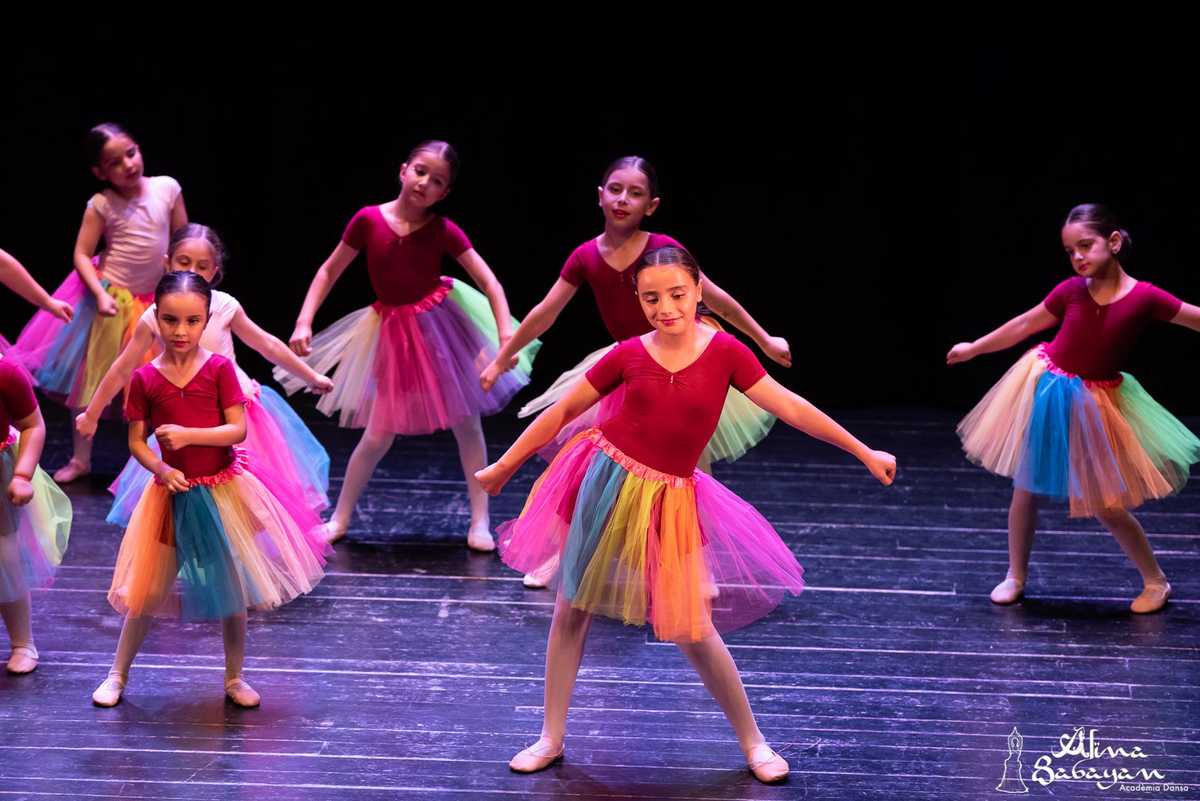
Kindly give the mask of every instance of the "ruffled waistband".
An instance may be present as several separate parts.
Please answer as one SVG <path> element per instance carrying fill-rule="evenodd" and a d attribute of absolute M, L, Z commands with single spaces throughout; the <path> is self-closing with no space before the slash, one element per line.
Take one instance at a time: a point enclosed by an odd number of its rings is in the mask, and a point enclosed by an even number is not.
<path fill-rule="evenodd" d="M 453 279 L 442 275 L 440 285 L 428 295 L 420 300 L 407 304 L 391 305 L 378 300 L 370 306 L 384 319 L 392 315 L 401 314 L 417 314 L 431 310 L 442 303 L 453 289 Z"/>
<path fill-rule="evenodd" d="M 1068 378 L 1079 378 L 1087 387 L 1106 388 L 1114 388 L 1120 386 L 1123 380 L 1122 376 L 1112 379 L 1087 379 L 1059 368 L 1052 360 L 1046 352 L 1049 343 L 1040 343 L 1036 349 L 1036 355 L 1045 365 L 1047 370 L 1055 374 Z"/>
<path fill-rule="evenodd" d="M 643 479 L 664 483 L 675 488 L 684 488 L 694 486 L 695 480 L 692 476 L 683 477 L 665 473 L 643 464 L 629 456 L 608 440 L 604 436 L 599 428 L 593 428 L 581 433 L 581 438 L 585 438 L 592 442 L 614 461 L 627 471 Z"/>
<path fill-rule="evenodd" d="M 237 446 L 232 446 L 233 458 L 229 465 L 218 473 L 213 475 L 196 477 L 187 479 L 189 487 L 201 486 L 214 487 L 229 482 L 236 476 L 245 472 L 250 462 L 246 450 Z M 156 475 L 153 480 L 162 486 L 163 482 L 160 477 Z"/>

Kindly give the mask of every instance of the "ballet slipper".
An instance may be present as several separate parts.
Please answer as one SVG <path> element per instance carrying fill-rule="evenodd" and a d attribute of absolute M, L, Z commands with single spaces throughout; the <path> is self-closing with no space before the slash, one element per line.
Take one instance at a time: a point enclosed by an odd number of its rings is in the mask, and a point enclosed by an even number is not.
<path fill-rule="evenodd" d="M 509 764 L 510 770 L 520 773 L 533 773 L 546 769 L 563 758 L 565 751 L 564 745 L 560 744 L 557 749 L 553 749 L 548 738 L 542 737 L 534 744 L 524 749 L 512 758 Z"/>
<path fill-rule="evenodd" d="M 786 778 L 790 771 L 790 765 L 764 741 L 751 748 L 746 754 L 748 770 L 762 783 L 773 783 L 778 782 Z"/>
<path fill-rule="evenodd" d="M 239 676 L 225 681 L 225 692 L 228 699 L 237 706 L 245 708 L 254 708 L 259 706 L 261 702 L 261 695 Z"/>
<path fill-rule="evenodd" d="M 495 550 L 496 546 L 493 535 L 486 528 L 472 528 L 468 531 L 467 540 L 467 545 L 470 549 L 481 552 L 491 552 Z"/>
<path fill-rule="evenodd" d="M 1161 581 L 1153 581 L 1145 584 L 1143 591 L 1131 603 L 1131 611 L 1137 614 L 1144 614 L 1156 612 L 1165 606 L 1171 593 L 1171 585 L 1165 579 Z"/>
<path fill-rule="evenodd" d="M 69 483 L 84 477 L 90 473 L 90 464 L 85 464 L 72 457 L 67 464 L 60 468 L 53 474 L 53 478 L 56 483 L 61 484 Z"/>
<path fill-rule="evenodd" d="M 109 674 L 94 692 L 92 698 L 94 705 L 102 707 L 112 707 L 119 703 L 126 685 L 127 677 L 111 670 Z"/>
<path fill-rule="evenodd" d="M 26 674 L 32 672 L 38 665 L 39 654 L 34 646 L 17 645 L 12 647 L 11 655 L 6 666 L 8 672 L 14 674 Z"/>
<path fill-rule="evenodd" d="M 557 571 L 559 564 L 559 558 L 556 554 L 534 570 L 524 575 L 522 582 L 526 588 L 535 589 L 539 589 L 547 587 Z"/>
<path fill-rule="evenodd" d="M 348 526 L 341 525 L 332 519 L 318 527 L 319 535 L 326 543 L 331 544 L 335 543 L 347 536 Z"/>
<path fill-rule="evenodd" d="M 990 598 L 993 603 L 999 605 L 1007 605 L 1015 603 L 1023 597 L 1024 587 L 1024 581 L 1008 576 L 991 591 Z"/>

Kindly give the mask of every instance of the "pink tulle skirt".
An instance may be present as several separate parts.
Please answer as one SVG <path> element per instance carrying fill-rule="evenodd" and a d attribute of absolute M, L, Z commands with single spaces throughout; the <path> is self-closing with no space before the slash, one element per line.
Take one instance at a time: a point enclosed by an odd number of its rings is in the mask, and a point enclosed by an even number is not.
<path fill-rule="evenodd" d="M 504 562 L 519 571 L 531 572 L 557 560 L 558 570 L 553 581 L 573 607 L 636 625 L 650 624 L 660 640 L 696 641 L 714 633 L 741 627 L 767 614 L 780 603 L 785 592 L 797 594 L 803 589 L 803 570 L 790 549 L 757 510 L 707 474 L 697 471 L 687 478 L 658 472 L 621 452 L 596 428 L 582 432 L 565 445 L 535 484 L 519 517 L 499 527 L 499 547 Z"/>

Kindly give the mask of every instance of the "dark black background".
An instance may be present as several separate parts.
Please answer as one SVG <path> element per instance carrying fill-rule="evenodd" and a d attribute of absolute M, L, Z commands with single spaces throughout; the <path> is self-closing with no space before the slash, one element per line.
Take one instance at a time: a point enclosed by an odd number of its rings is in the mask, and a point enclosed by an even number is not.
<path fill-rule="evenodd" d="M 182 184 L 190 218 L 220 230 L 232 252 L 226 285 L 259 324 L 287 340 L 308 284 L 356 209 L 394 197 L 396 169 L 410 146 L 425 137 L 446 138 L 460 150 L 464 171 L 441 211 L 461 224 L 505 286 L 513 312 L 521 316 L 548 290 L 569 251 L 603 229 L 594 191 L 604 166 L 616 156 L 640 153 L 659 167 L 664 204 L 646 228 L 669 233 L 689 246 L 710 275 L 744 304 L 768 330 L 791 340 L 796 366 L 771 370 L 791 388 L 822 404 L 841 407 L 926 405 L 965 410 L 1019 354 L 1019 348 L 947 370 L 943 354 L 957 341 L 974 338 L 1033 305 L 1070 272 L 1057 235 L 1064 213 L 1075 203 L 1099 199 L 1114 204 L 1135 236 L 1139 257 L 1127 270 L 1189 300 L 1200 301 L 1193 265 L 1199 208 L 1191 92 L 1182 67 L 1144 62 L 1080 70 L 1067 59 L 998 47 L 871 56 L 832 49 L 817 56 L 740 48 L 724 60 L 711 50 L 703 62 L 600 53 L 599 59 L 489 55 L 478 63 L 359 57 L 352 42 L 331 54 L 314 39 L 263 49 L 244 39 L 209 44 L 205 59 L 146 52 L 124 55 L 118 67 L 73 48 L 30 48 L 11 54 L 5 77 L 0 242 L 50 290 L 65 278 L 84 203 L 96 188 L 82 153 L 82 136 L 90 125 L 109 118 L 128 126 L 144 147 L 147 174 L 171 174 Z M 1129 365 L 1151 392 L 1179 413 L 1200 413 L 1191 378 L 1200 340 L 1177 326 L 1152 327 Z M 546 337 L 533 383 L 538 390 L 606 338 L 588 290 L 583 289 Z M 346 272 L 317 317 L 317 329 L 372 300 L 361 260 Z M 11 294 L 0 292 L 0 332 L 13 340 L 32 310 Z M 240 356 L 252 374 L 265 379 L 266 366 L 247 350 Z"/>

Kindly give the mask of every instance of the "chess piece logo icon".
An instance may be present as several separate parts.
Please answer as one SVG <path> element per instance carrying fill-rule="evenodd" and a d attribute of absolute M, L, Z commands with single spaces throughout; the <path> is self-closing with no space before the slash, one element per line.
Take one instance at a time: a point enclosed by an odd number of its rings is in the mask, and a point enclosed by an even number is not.
<path fill-rule="evenodd" d="M 1008 756 L 1004 762 L 1004 769 L 1002 777 L 996 790 L 1003 793 L 1020 794 L 1030 792 L 1022 777 L 1023 769 L 1021 758 L 1023 750 L 1023 738 L 1015 726 L 1007 738 L 1008 750 Z"/>

